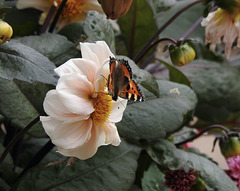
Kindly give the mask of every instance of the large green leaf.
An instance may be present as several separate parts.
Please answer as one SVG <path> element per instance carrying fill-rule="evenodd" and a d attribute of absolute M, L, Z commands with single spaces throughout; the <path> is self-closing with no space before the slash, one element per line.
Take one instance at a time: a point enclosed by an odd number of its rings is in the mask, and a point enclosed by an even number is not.
<path fill-rule="evenodd" d="M 21 151 L 18 157 L 18 161 L 17 159 L 18 164 L 16 165 L 26 167 L 27 163 L 28 165 L 29 163 L 40 149 L 49 141 L 49 138 L 33 138 L 23 142 L 21 147 Z M 58 160 L 62 160 L 66 157 L 56 151 L 56 147 L 55 147 L 40 161 L 43 163 L 49 163 Z"/>
<path fill-rule="evenodd" d="M 165 58 L 165 60 L 163 59 L 157 58 L 161 63 L 165 65 L 165 67 L 167 67 L 169 71 L 169 77 L 170 81 L 171 81 L 182 84 L 189 86 L 191 88 L 190 82 L 186 76 L 179 70 L 175 67 L 167 62 Z"/>
<path fill-rule="evenodd" d="M 124 113 L 122 121 L 117 124 L 119 131 L 122 136 L 132 140 L 138 141 L 139 139 L 154 140 L 165 137 L 174 132 L 183 126 L 192 116 L 192 111 L 194 110 L 197 101 L 195 93 L 187 86 L 167 81 L 157 80 L 158 84 L 160 93 L 160 97 L 156 97 L 148 92 L 145 91 L 146 101 L 141 103 L 133 102 L 129 103 Z"/>
<path fill-rule="evenodd" d="M 44 84 L 36 83 L 33 84 L 29 83 L 24 83 L 20 81 L 15 80 L 11 81 L 9 80 L 5 80 L 0 78 L 0 113 L 9 120 L 11 121 L 12 125 L 23 128 L 40 114 L 44 113 L 43 112 L 41 103 L 42 104 L 44 97 L 46 93 L 50 88 Z M 39 137 L 47 136 L 41 126 L 41 123 L 36 124 L 29 132 L 30 134 Z"/>
<path fill-rule="evenodd" d="M 240 72 L 238 66 L 232 66 L 229 64 L 219 64 L 218 62 L 203 60 L 195 60 L 190 64 L 183 68 L 182 69 L 183 73 L 188 77 L 191 82 L 192 86 L 198 97 L 199 102 L 196 110 L 196 114 L 200 119 L 205 120 L 211 122 L 221 122 L 226 120 L 230 118 L 234 114 L 238 114 L 240 111 L 240 84 L 238 83 L 240 80 Z"/>
<path fill-rule="evenodd" d="M 10 190 L 10 186 L 2 179 L 0 177 L 0 190 L 3 191 L 9 191 Z"/>
<path fill-rule="evenodd" d="M 200 4 L 198 4 L 185 11 L 179 16 L 174 21 L 174 22 L 169 25 L 160 35 L 161 39 L 163 37 L 165 37 L 177 39 L 181 38 L 194 23 L 202 16 L 202 12 L 203 6 Z M 181 0 L 183 1 L 176 1 L 175 5 L 171 7 L 168 11 L 162 11 L 162 9 L 159 9 L 157 5 L 156 6 L 154 5 L 158 3 L 158 1 L 153 1 L 154 4 L 151 6 L 155 14 L 154 15 L 155 22 L 158 28 L 159 28 L 164 24 L 176 13 L 181 9 L 189 4 L 193 2 L 194 1 L 185 0 Z M 204 28 L 200 26 L 191 34 L 190 38 L 191 37 L 194 38 L 196 37 L 202 39 L 204 39 Z"/>
<path fill-rule="evenodd" d="M 113 53 L 115 53 L 115 38 L 112 25 L 111 25 L 110 21 L 106 19 L 106 16 L 95 11 L 89 11 L 87 14 L 86 19 L 83 25 L 83 28 L 85 33 L 88 37 L 88 41 L 91 42 L 100 41 L 104 40 L 108 45 Z"/>
<path fill-rule="evenodd" d="M 58 34 L 65 36 L 69 41 L 73 42 L 76 47 L 79 43 L 79 42 L 83 42 L 87 37 L 85 33 L 84 34 L 83 24 L 84 22 L 80 21 L 82 22 L 76 22 L 69 24 L 65 26 L 59 31 L 58 30 Z"/>
<path fill-rule="evenodd" d="M 119 25 L 121 30 L 121 34 L 126 45 L 128 53 L 123 52 L 125 53 L 123 54 L 128 54 L 128 57 L 133 58 L 137 53 L 145 44 L 151 37 L 154 33 L 156 31 L 156 27 L 153 20 L 153 14 L 150 8 L 145 0 L 140 0 L 142 1 L 133 1 L 133 2 L 130 9 L 127 14 L 119 19 L 118 20 Z"/>
<path fill-rule="evenodd" d="M 12 26 L 14 33 L 15 36 L 21 36 L 34 34 L 40 28 L 39 21 L 40 16 L 42 12 L 38 10 L 34 9 L 30 9 L 18 10 L 15 6 L 10 10 L 8 11 L 4 19 L 7 22 Z"/>
<path fill-rule="evenodd" d="M 158 166 L 154 163 L 152 163 L 148 170 L 144 173 L 144 176 L 142 180 L 142 186 L 144 191 L 169 191 L 169 189 L 163 186 L 164 180 L 165 182 L 164 175 L 159 169 Z"/>
<path fill-rule="evenodd" d="M 50 60 L 57 65 L 57 66 L 62 64 L 68 60 L 72 58 L 80 57 L 80 51 L 76 49 L 76 48 L 72 42 L 68 41 L 66 37 L 56 34 L 46 33 L 39 36 L 30 36 L 21 38 L 20 42 L 28 46 L 29 46 L 39 52 L 45 56 Z"/>
<path fill-rule="evenodd" d="M 11 80 L 16 79 L 28 82 L 32 82 L 36 81 L 44 83 L 56 85 L 56 79 L 54 71 L 55 65 L 51 62 L 44 56 L 35 50 L 31 48 L 20 43 L 16 43 L 8 42 L 10 43 L 0 44 L 0 78 Z"/>
<path fill-rule="evenodd" d="M 227 191 L 228 190 L 234 191 L 238 191 L 238 189 L 233 181 L 229 178 L 227 174 L 214 163 L 203 157 L 183 150 L 177 149 L 173 144 L 166 140 L 160 140 L 158 143 L 147 149 L 151 157 L 161 166 L 165 169 L 167 168 L 173 170 L 182 168 L 186 170 L 192 168 L 199 172 L 200 175 L 206 184 L 207 190 Z"/>
<path fill-rule="evenodd" d="M 1 178 L 4 180 L 1 180 L 3 183 L 0 182 L 1 184 L 0 189 L 1 191 L 2 189 L 1 187 L 6 188 L 11 184 L 15 177 L 14 176 L 14 171 L 12 170 L 14 167 L 13 161 L 9 153 L 8 153 L 6 157 L 2 163 L 0 165 L 0 170 Z M 0 146 L 0 153 L 2 154 L 4 152 L 5 148 L 1 145 Z"/>
<path fill-rule="evenodd" d="M 23 176 L 15 186 L 13 190 L 21 191 L 25 191 L 27 187 L 33 190 L 47 190 L 50 186 L 54 186 L 51 190 L 55 191 L 64 190 L 72 190 L 70 191 L 79 190 L 101 190 L 105 191 L 120 190 L 129 190 L 134 181 L 136 168 L 137 168 L 137 160 L 140 150 L 140 149 L 123 141 L 122 141 L 119 147 L 110 146 L 105 146 L 100 148 L 95 156 L 90 159 L 84 161 L 78 160 L 73 163 L 72 166 L 66 166 L 66 162 L 53 166 L 40 165 L 32 169 Z"/>

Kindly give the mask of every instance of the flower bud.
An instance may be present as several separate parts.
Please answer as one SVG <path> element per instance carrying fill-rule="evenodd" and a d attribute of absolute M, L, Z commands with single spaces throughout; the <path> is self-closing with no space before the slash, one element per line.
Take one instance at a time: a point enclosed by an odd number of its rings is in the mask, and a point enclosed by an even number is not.
<path fill-rule="evenodd" d="M 103 10 L 105 13 L 107 17 L 107 19 L 113 19 L 111 20 L 117 19 L 121 17 L 127 13 L 131 5 L 133 0 L 102 0 L 98 0 L 98 1 L 101 5 Z"/>
<path fill-rule="evenodd" d="M 6 22 L 0 19 L 0 44 L 4 43 L 10 39 L 13 33 L 12 27 Z"/>
<path fill-rule="evenodd" d="M 179 46 L 171 45 L 170 44 L 169 51 L 171 60 L 174 65 L 179 66 L 183 66 L 190 62 L 194 59 L 196 54 L 195 53 L 194 49 L 187 43 L 185 43 Z"/>
<path fill-rule="evenodd" d="M 221 151 L 225 158 L 230 158 L 228 157 L 236 156 L 240 154 L 240 141 L 238 137 L 230 137 L 227 139 L 221 138 L 219 142 L 219 144 Z"/>

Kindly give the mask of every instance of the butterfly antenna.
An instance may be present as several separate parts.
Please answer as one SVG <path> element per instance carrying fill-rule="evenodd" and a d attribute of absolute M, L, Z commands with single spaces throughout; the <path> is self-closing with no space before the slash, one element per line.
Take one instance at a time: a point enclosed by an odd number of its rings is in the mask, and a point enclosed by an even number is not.
<path fill-rule="evenodd" d="M 106 80 L 108 80 L 105 76 L 101 74 L 102 77 Z"/>

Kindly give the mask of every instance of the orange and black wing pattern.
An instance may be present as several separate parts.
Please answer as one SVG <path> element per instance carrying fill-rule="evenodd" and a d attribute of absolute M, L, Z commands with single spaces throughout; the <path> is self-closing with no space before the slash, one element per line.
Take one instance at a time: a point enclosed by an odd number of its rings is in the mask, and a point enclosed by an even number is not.
<path fill-rule="evenodd" d="M 122 98 L 134 101 L 143 101 L 146 99 L 145 98 L 142 92 L 135 81 L 133 80 L 132 79 L 132 70 L 127 60 L 121 59 L 116 59 L 112 57 L 110 57 L 109 67 L 110 71 L 107 84 L 109 94 L 111 95 L 113 100 L 116 101 L 118 97 L 118 96 Z"/>
<path fill-rule="evenodd" d="M 121 92 L 120 97 L 125 98 L 129 100 L 143 102 L 141 101 L 145 101 L 145 97 L 144 95 L 137 84 L 137 82 L 133 80 L 131 80 L 128 85 L 124 91 L 125 92 Z"/>

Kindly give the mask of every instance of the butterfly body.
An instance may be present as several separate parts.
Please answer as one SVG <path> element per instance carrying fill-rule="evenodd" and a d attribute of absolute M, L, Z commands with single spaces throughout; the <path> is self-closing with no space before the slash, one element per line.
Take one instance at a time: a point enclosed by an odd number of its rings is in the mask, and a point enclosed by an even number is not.
<path fill-rule="evenodd" d="M 118 97 L 118 96 L 122 98 L 134 101 L 144 101 L 145 99 L 144 95 L 143 94 L 137 84 L 133 79 L 132 81 L 132 70 L 127 60 L 121 59 L 119 60 L 112 57 L 110 57 L 109 68 L 110 66 L 110 73 L 108 77 L 107 88 L 108 86 L 108 92 L 112 97 L 113 100 L 116 101 Z"/>

